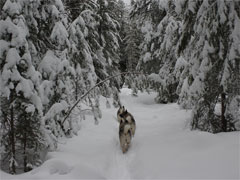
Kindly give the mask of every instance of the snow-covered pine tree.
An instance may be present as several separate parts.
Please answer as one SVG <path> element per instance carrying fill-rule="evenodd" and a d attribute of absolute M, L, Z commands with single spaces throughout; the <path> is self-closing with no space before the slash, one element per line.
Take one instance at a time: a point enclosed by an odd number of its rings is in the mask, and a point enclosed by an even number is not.
<path fill-rule="evenodd" d="M 23 12 L 23 5 L 17 1 L 13 1 L 7 0 L 2 9 L 2 14 L 0 22 L 0 65 L 0 85 L 1 111 L 0 115 L 1 127 L 4 128 L 1 135 L 2 136 L 1 143 L 4 149 L 1 155 L 4 166 L 5 165 L 9 164 L 9 172 L 13 174 L 17 173 L 17 166 L 23 166 L 26 171 L 27 169 L 27 164 L 32 164 L 36 163 L 27 157 L 38 153 L 40 149 L 44 144 L 42 140 L 41 124 L 42 110 L 42 105 L 38 90 L 41 75 L 34 68 L 30 52 L 29 44 L 28 40 L 29 32 Z M 22 153 L 25 156 L 22 159 Z M 25 124 L 24 128 L 21 127 Z"/>
<path fill-rule="evenodd" d="M 97 13 L 100 19 L 99 18 L 98 31 L 99 39 L 99 43 L 102 48 L 102 56 L 98 57 L 100 62 L 99 63 L 104 65 L 104 66 L 106 70 L 104 75 L 102 71 L 102 73 L 97 75 L 99 76 L 101 80 L 105 79 L 107 76 L 112 75 L 118 74 L 120 72 L 119 69 L 120 54 L 119 49 L 120 36 L 119 33 L 120 29 L 120 25 L 118 21 L 117 20 L 117 16 L 115 13 L 117 10 L 117 1 L 115 0 L 97 0 L 97 2 L 99 6 L 98 11 Z M 116 93 L 115 90 L 120 88 L 121 78 L 122 77 L 115 77 L 117 78 L 111 80 L 108 86 L 112 88 L 110 92 Z M 116 88 L 113 87 L 118 87 Z"/>
<path fill-rule="evenodd" d="M 142 34 L 138 26 L 137 21 L 137 17 L 131 16 L 130 15 L 130 10 L 129 10 L 126 12 L 127 16 L 125 26 L 126 26 L 124 30 L 125 32 L 125 36 L 123 39 L 123 43 L 124 41 L 126 45 L 122 48 L 125 50 L 126 66 L 127 71 L 132 72 L 130 71 L 135 71 L 140 58 L 140 47 L 139 47 L 142 42 Z M 133 8 L 133 1 L 132 4 L 131 8 Z"/>
<path fill-rule="evenodd" d="M 70 36 L 71 48 L 71 52 L 70 59 L 76 73 L 75 78 L 75 83 L 74 87 L 75 91 L 75 100 L 77 100 L 84 94 L 100 80 L 99 72 L 106 73 L 106 69 L 105 64 L 100 64 L 99 58 L 101 58 L 102 54 L 102 49 L 98 41 L 99 37 L 97 27 L 99 19 L 96 13 L 98 9 L 98 4 L 94 1 L 75 1 L 77 2 L 66 3 L 69 11 L 71 13 L 75 12 L 75 18 L 70 25 L 69 32 Z M 101 114 L 99 105 L 98 100 L 100 93 L 99 89 L 97 87 L 95 90 L 88 94 L 88 96 L 84 99 L 85 105 L 81 104 L 77 105 L 81 111 L 76 113 L 83 113 L 81 108 L 88 108 L 84 105 L 90 106 L 93 112 L 94 118 L 96 123 L 98 122 L 99 114 Z M 75 6 L 79 8 L 78 16 L 76 10 Z"/>
<path fill-rule="evenodd" d="M 175 51 L 179 37 L 181 28 L 181 23 L 179 20 L 175 11 L 175 6 L 174 1 L 167 1 L 155 0 L 153 1 L 137 1 L 133 10 L 132 13 L 133 16 L 137 16 L 141 23 L 139 24 L 144 35 L 144 39 L 141 45 L 141 59 L 138 66 L 142 69 L 148 74 L 151 81 L 153 81 L 153 88 L 158 91 L 158 96 L 156 97 L 156 101 L 162 103 L 175 102 L 178 97 L 176 93 L 176 88 L 178 84 L 178 80 L 175 75 L 174 69 L 177 59 Z"/>
<path fill-rule="evenodd" d="M 66 8 L 66 10 L 70 15 L 71 22 L 72 22 L 77 18 L 78 18 L 81 13 L 82 12 L 86 10 L 88 10 L 92 11 L 96 9 L 96 5 L 97 5 L 95 0 L 80 0 L 82 1 L 76 0 L 63 0 L 63 2 Z"/>
<path fill-rule="evenodd" d="M 78 4 L 80 8 L 78 14 L 79 15 L 73 21 L 70 25 L 69 32 L 70 36 L 71 48 L 71 56 L 70 58 L 76 72 L 75 83 L 75 98 L 76 100 L 83 94 L 91 87 L 96 83 L 97 79 L 94 66 L 93 58 L 96 57 L 96 50 L 92 48 L 97 45 L 96 49 L 100 47 L 97 41 L 98 36 L 97 35 L 96 27 L 97 23 L 95 19 L 94 11 L 96 10 L 97 4 L 93 5 L 93 1 L 84 1 L 82 2 L 75 2 L 75 8 Z M 68 7 L 70 12 L 74 11 L 74 8 Z M 77 14 L 74 12 L 76 17 Z M 73 3 L 71 1 L 71 6 Z"/>
<path fill-rule="evenodd" d="M 132 21 L 130 21 L 128 32 L 124 40 L 126 45 L 125 47 L 126 61 L 126 67 L 127 71 L 132 72 L 130 71 L 135 71 L 140 58 L 140 49 L 139 47 L 141 43 L 141 37 L 142 39 L 141 33 L 137 27 L 137 26 L 133 19 Z"/>
<path fill-rule="evenodd" d="M 142 34 L 140 30 L 137 25 L 137 18 L 133 17 L 130 16 L 131 10 L 134 4 L 133 0 L 131 6 L 132 7 L 125 7 L 124 10 L 123 22 L 121 26 L 121 36 L 122 40 L 120 44 L 121 54 L 121 63 L 120 61 L 121 68 L 122 71 L 133 72 L 137 71 L 137 65 L 139 61 L 140 57 L 140 49 L 139 47 L 142 41 Z M 135 75 L 129 75 L 125 76 L 125 75 L 122 77 L 124 81 L 123 81 L 128 87 L 132 89 L 132 94 L 133 96 L 137 96 L 138 89 L 142 90 L 141 86 L 143 85 L 142 79 Z"/>
<path fill-rule="evenodd" d="M 75 74 L 75 69 L 71 67 L 69 59 L 69 51 L 70 47 L 69 34 L 67 30 L 68 23 L 65 10 L 61 0 L 56 1 L 43 1 L 41 4 L 41 15 L 40 20 L 48 23 L 46 26 L 44 25 L 41 30 L 41 34 L 44 34 L 45 38 L 48 39 L 48 47 L 41 61 L 38 66 L 38 70 L 41 72 L 43 80 L 41 84 L 41 95 L 44 108 L 44 115 L 43 120 L 46 127 L 46 139 L 49 144 L 49 148 L 52 149 L 56 148 L 57 144 L 57 139 L 62 136 L 68 135 L 72 129 L 72 123 L 70 118 L 62 124 L 63 118 L 68 109 L 71 105 L 73 98 L 73 81 Z"/>
<path fill-rule="evenodd" d="M 136 68 L 140 55 L 140 51 L 139 47 L 141 38 L 141 34 L 139 29 L 137 27 L 137 23 L 136 25 L 135 19 L 130 19 L 129 15 L 130 13 L 130 7 L 127 7 L 123 1 L 119 0 L 117 5 L 118 7 L 118 11 L 116 11 L 117 19 L 120 24 L 120 35 L 121 41 L 119 42 L 120 50 L 120 61 L 119 63 L 121 72 L 132 72 L 136 70 Z M 134 88 L 136 81 L 135 76 L 129 75 L 122 75 L 122 82 L 121 86 L 125 83 L 126 83 L 133 89 L 133 93 L 137 91 L 137 88 Z M 136 95 L 136 93 L 133 94 Z"/>
<path fill-rule="evenodd" d="M 120 0 L 119 0 L 117 5 L 119 10 L 117 12 L 118 21 L 120 24 L 120 36 L 121 40 L 119 44 L 120 50 L 120 57 L 119 68 L 121 72 L 125 72 L 127 71 L 126 67 L 127 61 L 126 46 L 127 46 L 126 39 L 125 40 L 128 30 L 129 30 L 128 15 L 129 13 L 126 8 L 125 5 L 124 1 Z M 124 76 L 122 76 L 122 81 L 123 79 L 121 86 L 123 85 L 124 81 Z"/>
<path fill-rule="evenodd" d="M 76 87 L 80 85 L 82 87 L 77 89 L 75 95 L 76 99 L 88 89 L 94 86 L 95 83 L 100 81 L 111 75 L 118 73 L 119 50 L 118 46 L 119 42 L 119 25 L 117 19 L 118 18 L 117 13 L 109 9 L 115 8 L 115 11 L 117 12 L 117 2 L 109 1 L 78 1 L 68 2 L 67 0 L 66 4 L 71 14 L 71 10 L 75 14 L 75 18 L 70 26 L 69 34 L 72 46 L 72 55 L 71 60 L 73 63 L 78 75 L 77 78 L 81 78 L 75 82 L 77 82 Z M 99 93 L 107 97 L 114 93 L 114 86 L 119 84 L 119 80 L 112 80 L 109 82 L 107 82 L 102 85 L 99 90 Z M 79 7 L 78 16 L 76 11 L 74 10 Z"/>
<path fill-rule="evenodd" d="M 148 47 L 152 40 L 152 35 L 154 32 L 154 27 L 152 27 L 157 25 L 155 24 L 153 24 L 152 21 L 152 16 L 151 12 L 154 13 L 156 12 L 152 9 L 155 8 L 157 8 L 158 10 L 157 0 L 151 1 L 147 0 L 139 1 L 141 0 L 134 2 L 130 13 L 130 15 L 131 19 L 135 21 L 136 25 L 136 26 L 132 28 L 136 28 L 137 27 L 143 34 L 143 39 L 141 43 L 140 49 L 141 53 L 140 56 L 141 60 L 139 60 L 138 65 L 140 69 L 148 69 L 149 72 L 153 72 L 153 68 L 157 67 L 156 66 L 148 65 L 146 62 L 143 66 L 142 63 L 146 61 L 143 61 L 143 56 L 148 56 L 149 61 L 150 59 L 150 48 Z M 156 71 L 158 70 L 154 70 L 154 72 Z"/>
<path fill-rule="evenodd" d="M 226 131 L 234 129 L 234 121 L 236 124 L 236 116 L 233 118 L 228 118 L 233 116 L 228 116 L 226 110 L 226 106 L 231 107 L 233 101 L 236 105 L 235 112 L 239 112 L 239 104 L 237 98 L 239 94 L 239 90 L 237 90 L 233 87 L 239 87 L 236 80 L 239 75 L 239 48 L 237 48 L 236 43 L 239 43 L 239 32 L 235 30 L 239 28 L 239 1 L 209 1 L 182 1 L 178 7 L 183 13 L 184 25 L 181 40 L 179 46 L 179 50 L 187 61 L 188 74 L 185 79 L 185 85 L 190 86 L 188 91 L 184 86 L 186 97 L 190 97 L 189 99 L 185 99 L 185 103 L 194 104 L 192 122 L 191 124 L 193 129 L 199 129 L 212 132 Z M 215 110 L 219 97 L 221 97 L 221 115 L 216 115 Z M 232 108 L 227 108 L 227 110 L 230 114 L 234 114 L 229 110 Z M 190 34 L 192 38 L 187 38 Z"/>
<path fill-rule="evenodd" d="M 76 9 L 73 7 L 82 7 L 78 12 L 78 17 L 76 10 L 74 14 L 76 18 L 73 22 L 70 27 L 70 34 L 73 54 L 71 58 L 75 68 L 79 74 L 80 81 L 84 82 L 84 84 L 80 83 L 81 88 L 77 88 L 80 94 L 76 93 L 76 97 L 84 93 L 84 91 L 94 86 L 95 83 L 105 79 L 107 77 L 114 74 L 119 73 L 118 67 L 119 57 L 119 24 L 117 20 L 117 15 L 113 13 L 115 12 L 113 9 L 117 10 L 117 1 L 84 1 L 78 2 L 66 3 L 69 11 L 73 11 Z M 98 97 L 100 94 L 108 98 L 111 94 L 115 94 L 114 97 L 118 97 L 117 92 L 119 88 L 120 79 L 112 79 L 108 82 L 106 82 L 101 86 L 91 93 L 89 94 L 93 99 L 96 103 L 97 111 L 101 112 L 100 111 L 98 105 Z M 95 104 L 89 101 L 89 105 Z M 115 86 L 118 86 L 117 90 Z M 116 99 L 119 101 L 119 98 Z"/>
<path fill-rule="evenodd" d="M 192 76 L 189 76 L 190 71 L 191 71 L 190 67 L 191 51 L 190 44 L 191 38 L 194 33 L 194 28 L 193 28 L 197 13 L 197 9 L 199 9 L 200 3 L 200 1 L 197 1 L 180 0 L 175 2 L 175 10 L 182 21 L 182 31 L 177 47 L 177 53 L 179 57 L 175 66 L 175 72 L 176 76 L 180 77 L 179 79 L 179 83 L 177 88 L 177 92 L 179 96 L 178 101 L 178 105 L 179 103 L 182 108 L 190 109 L 193 107 L 193 103 L 190 99 L 188 92 L 189 89 L 193 81 L 193 80 Z"/>
<path fill-rule="evenodd" d="M 1 1 L 0 2 L 0 9 L 2 10 L 3 7 L 6 1 L 7 0 L 3 0 Z M 0 11 L 0 16 L 2 16 L 3 11 Z"/>
<path fill-rule="evenodd" d="M 229 27 L 228 47 L 229 49 L 225 58 L 224 63 L 224 68 L 221 81 L 221 86 L 223 86 L 222 101 L 222 115 L 221 119 L 222 121 L 222 129 L 225 131 L 240 130 L 240 50 L 239 46 L 240 42 L 240 35 L 239 31 L 240 27 L 240 2 L 239 1 L 235 2 L 226 2 L 227 8 L 225 9 L 223 4 L 222 6 L 225 10 L 228 22 L 225 22 Z M 226 36 L 226 34 L 223 35 Z"/>

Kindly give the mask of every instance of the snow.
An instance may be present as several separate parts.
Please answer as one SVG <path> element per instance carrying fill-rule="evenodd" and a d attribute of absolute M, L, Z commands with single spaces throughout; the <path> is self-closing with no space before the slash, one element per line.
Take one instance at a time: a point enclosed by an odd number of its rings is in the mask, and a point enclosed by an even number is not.
<path fill-rule="evenodd" d="M 131 147 L 126 154 L 122 154 L 120 147 L 118 136 L 118 123 L 116 119 L 116 115 L 117 109 L 109 108 L 105 107 L 106 102 L 106 98 L 101 98 L 100 102 L 102 109 L 103 117 L 100 121 L 99 125 L 94 125 L 94 120 L 92 116 L 87 116 L 87 119 L 81 122 L 81 129 L 78 135 L 61 143 L 56 152 L 52 152 L 48 153 L 46 161 L 39 167 L 30 172 L 20 175 L 14 176 L 1 172 L 1 179 L 240 179 L 239 168 L 239 144 L 239 132 L 212 134 L 206 132 L 196 131 L 190 131 L 188 125 L 190 115 L 190 111 L 182 110 L 175 104 L 162 105 L 154 102 L 155 93 L 140 93 L 137 98 L 131 96 L 132 90 L 124 88 L 121 92 L 121 99 L 122 103 L 135 118 L 137 127 L 135 136 L 132 141 Z"/>
<path fill-rule="evenodd" d="M 64 45 L 65 43 L 69 44 L 68 39 L 67 40 L 68 36 L 69 36 L 67 31 L 62 23 L 63 22 L 58 21 L 60 22 L 56 22 L 51 34 L 51 37 L 50 37 L 53 41 L 58 42 L 59 45 Z"/>
<path fill-rule="evenodd" d="M 68 105 L 66 101 L 62 100 L 60 103 L 56 103 L 53 105 L 52 106 L 48 112 L 45 116 L 45 119 L 53 119 L 56 114 L 59 114 L 63 111 L 68 108 Z"/>
<path fill-rule="evenodd" d="M 34 86 L 31 80 L 26 79 L 22 78 L 21 79 L 20 77 L 19 82 L 16 87 L 16 92 L 18 93 L 22 92 L 23 93 L 25 98 L 30 98 L 32 95 L 33 90 L 34 92 Z M 18 72 L 16 70 L 16 76 L 18 76 Z"/>
<path fill-rule="evenodd" d="M 20 14 L 21 9 L 20 5 L 16 2 L 11 0 L 7 0 L 3 7 L 3 10 L 9 14 L 7 15 L 14 16 L 16 14 Z"/>
<path fill-rule="evenodd" d="M 123 0 L 126 5 L 130 5 L 131 1 L 132 0 Z"/>
<path fill-rule="evenodd" d="M 35 112 L 35 108 L 33 104 L 32 106 L 31 104 L 27 106 L 26 111 L 27 113 L 31 113 Z"/>
<path fill-rule="evenodd" d="M 14 163 L 17 168 L 18 164 L 16 160 L 12 157 L 11 157 L 9 161 L 10 163 L 9 162 L 9 167 L 12 167 L 13 165 Z"/>
<path fill-rule="evenodd" d="M 179 77 L 181 75 L 181 71 L 183 71 L 183 69 L 187 67 L 188 63 L 181 55 L 177 60 L 175 65 L 174 72 L 176 75 L 176 77 Z"/>
<path fill-rule="evenodd" d="M 18 63 L 20 60 L 21 59 L 16 49 L 15 48 L 11 48 L 8 52 L 6 58 L 6 63 L 7 61 L 5 69 L 6 68 L 11 68 L 17 64 L 18 64 Z"/>
<path fill-rule="evenodd" d="M 0 63 L 2 63 L 2 59 L 5 52 L 8 51 L 10 44 L 10 43 L 4 40 L 0 40 L 0 59 L 1 59 Z"/>
<path fill-rule="evenodd" d="M 19 27 L 14 24 L 13 23 L 9 17 L 7 17 L 5 21 L 1 20 L 0 23 L 0 37 L 2 37 L 6 36 L 10 34 L 12 34 L 11 42 L 11 46 L 15 46 L 18 47 L 18 46 L 23 44 L 27 42 L 26 41 L 25 37 L 27 33 L 28 32 L 24 32 L 24 29 L 21 27 Z M 18 24 L 21 25 L 21 23 Z"/>
<path fill-rule="evenodd" d="M 175 6 L 176 4 L 175 11 L 178 13 L 176 14 L 180 14 L 182 12 L 183 8 L 182 8 L 184 4 L 185 1 L 183 0 L 178 0 L 177 2 L 176 0 Z"/>
<path fill-rule="evenodd" d="M 52 5 L 51 10 L 53 11 L 51 12 L 53 17 L 59 17 L 59 15 L 60 13 L 55 5 Z"/>
<path fill-rule="evenodd" d="M 64 11 L 64 7 L 62 1 L 60 0 L 55 0 L 55 3 L 58 9 L 62 12 Z"/>
<path fill-rule="evenodd" d="M 147 77 L 152 81 L 161 83 L 162 81 L 159 75 L 154 73 L 151 74 Z"/>
<path fill-rule="evenodd" d="M 218 3 L 218 12 L 220 16 L 220 23 L 223 24 L 225 23 L 227 19 L 226 14 L 227 8 L 226 10 L 226 5 L 224 1 L 220 1 L 216 3 Z"/>
<path fill-rule="evenodd" d="M 45 56 L 39 66 L 39 71 L 43 73 L 44 72 L 46 72 L 48 74 L 55 74 L 53 73 L 57 72 L 58 68 L 58 64 L 62 63 L 61 62 L 60 59 L 59 59 L 55 56 L 53 51 L 49 50 L 48 50 Z"/>
<path fill-rule="evenodd" d="M 235 97 L 231 100 L 231 101 L 228 107 L 227 106 L 227 111 L 231 113 L 229 114 L 231 114 L 233 119 L 237 121 L 236 122 L 235 125 L 237 130 L 240 130 L 240 118 L 239 120 L 240 114 L 240 95 L 239 95 Z"/>
<path fill-rule="evenodd" d="M 43 109 L 41 100 L 39 96 L 35 93 L 31 96 L 30 101 L 31 99 L 31 101 L 34 105 L 38 111 L 40 116 L 42 116 L 42 109 Z"/>
<path fill-rule="evenodd" d="M 144 24 L 141 29 L 142 33 L 144 33 L 145 34 L 144 39 L 146 42 L 150 42 L 151 40 L 151 33 L 153 30 L 153 28 L 151 22 L 147 21 L 145 21 Z"/>
<path fill-rule="evenodd" d="M 143 62 L 146 63 L 146 62 L 151 60 L 151 53 L 147 52 L 144 56 L 143 58 Z"/>

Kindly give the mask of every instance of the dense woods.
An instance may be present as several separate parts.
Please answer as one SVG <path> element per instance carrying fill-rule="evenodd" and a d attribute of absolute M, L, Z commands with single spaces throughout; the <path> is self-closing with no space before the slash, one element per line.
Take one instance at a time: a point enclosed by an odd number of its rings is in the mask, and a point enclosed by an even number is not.
<path fill-rule="evenodd" d="M 192 1 L 188 0 L 172 1 L 149 1 L 137 1 L 134 5 L 131 16 L 138 19 L 139 26 L 142 30 L 144 39 L 141 45 L 141 52 L 139 66 L 149 74 L 149 79 L 154 82 L 153 88 L 160 93 L 156 100 L 161 103 L 178 102 L 183 108 L 192 109 L 192 115 L 191 128 L 215 133 L 223 131 L 229 131 L 239 129 L 239 97 L 240 93 L 239 72 L 239 50 L 239 40 L 240 34 L 238 31 L 240 23 L 239 19 L 240 15 L 240 3 L 237 1 L 226 1 L 222 0 L 210 1 Z M 220 114 L 215 111 L 217 105 L 221 105 L 221 112 Z"/>
<path fill-rule="evenodd" d="M 132 0 L 130 6 L 126 6 L 122 0 L 0 0 L 0 104 L 1 168 L 12 174 L 28 171 L 41 164 L 46 152 L 55 150 L 61 137 L 71 137 L 78 134 L 81 121 L 85 119 L 85 109 L 91 109 L 96 125 L 101 117 L 101 108 L 99 104 L 99 96 L 106 97 L 106 103 L 109 107 L 112 100 L 113 107 L 117 107 L 121 104 L 118 94 L 124 83 L 133 89 L 133 95 L 137 95 L 137 90 L 152 90 L 157 91 L 158 95 L 155 99 L 157 103 L 178 103 L 183 109 L 192 109 L 191 129 L 197 129 L 213 133 L 240 130 L 240 1 L 228 0 L 136 0 Z M 78 104 L 67 120 L 63 122 L 65 116 L 74 103 L 93 86 L 105 79 L 123 72 L 134 72 L 141 72 L 145 75 L 116 76 L 97 87 L 87 95 L 85 99 Z"/>

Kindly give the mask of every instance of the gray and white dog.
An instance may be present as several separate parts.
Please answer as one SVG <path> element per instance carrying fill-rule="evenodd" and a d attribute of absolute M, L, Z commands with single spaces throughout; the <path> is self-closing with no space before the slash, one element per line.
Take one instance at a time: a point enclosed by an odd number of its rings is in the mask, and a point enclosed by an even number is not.
<path fill-rule="evenodd" d="M 134 118 L 132 114 L 131 114 L 126 110 L 124 106 L 121 106 L 118 111 L 117 113 L 117 117 L 119 124 L 122 121 L 124 121 L 124 123 L 128 123 L 131 127 L 131 135 L 134 136 L 135 134 L 136 127 L 136 123 Z"/>
<path fill-rule="evenodd" d="M 123 153 L 127 152 L 127 151 L 129 148 L 131 141 L 132 137 L 135 135 L 136 125 L 135 121 L 132 115 L 126 110 L 124 106 L 121 106 L 118 111 L 117 113 L 117 117 L 119 124 L 119 135 L 120 143 L 122 150 Z"/>

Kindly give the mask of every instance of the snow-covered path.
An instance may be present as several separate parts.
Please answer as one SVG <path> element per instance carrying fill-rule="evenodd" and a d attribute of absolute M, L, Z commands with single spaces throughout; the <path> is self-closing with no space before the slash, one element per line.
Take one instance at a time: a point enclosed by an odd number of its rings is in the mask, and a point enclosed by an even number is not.
<path fill-rule="evenodd" d="M 90 117 L 82 123 L 82 127 L 78 135 L 68 140 L 67 143 L 60 145 L 58 151 L 49 153 L 46 162 L 40 167 L 30 172 L 23 175 L 11 176 L 1 172 L 1 178 L 36 179 L 234 179 L 240 178 L 239 172 L 240 154 L 240 145 L 239 132 L 214 134 L 197 131 L 190 131 L 187 125 L 190 113 L 180 109 L 176 104 L 162 105 L 154 103 L 155 94 L 140 93 L 138 98 L 132 97 L 130 89 L 122 89 L 121 98 L 123 105 L 135 116 L 137 127 L 136 133 L 131 146 L 127 154 L 122 154 L 119 143 L 118 134 L 118 124 L 115 118 L 117 109 L 112 108 L 107 109 L 104 104 L 104 100 L 102 100 L 103 117 L 100 121 L 99 125 L 94 125 L 93 118 Z"/>

